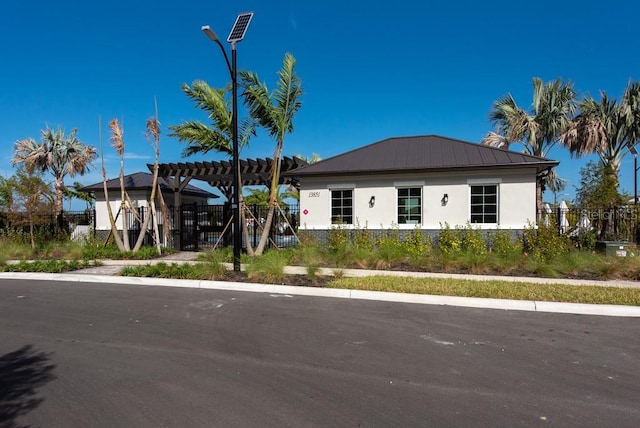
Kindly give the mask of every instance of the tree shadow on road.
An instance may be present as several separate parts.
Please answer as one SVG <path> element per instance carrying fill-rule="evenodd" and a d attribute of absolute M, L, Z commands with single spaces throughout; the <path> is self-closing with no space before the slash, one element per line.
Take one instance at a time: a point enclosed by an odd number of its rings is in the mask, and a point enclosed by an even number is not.
<path fill-rule="evenodd" d="M 38 388 L 55 379 L 52 372 L 55 366 L 49 362 L 51 354 L 35 351 L 31 345 L 27 345 L 17 350 L 0 356 L 0 427 L 12 428 L 18 427 L 16 419 L 34 409 L 41 404 L 44 399 L 36 396 Z"/>

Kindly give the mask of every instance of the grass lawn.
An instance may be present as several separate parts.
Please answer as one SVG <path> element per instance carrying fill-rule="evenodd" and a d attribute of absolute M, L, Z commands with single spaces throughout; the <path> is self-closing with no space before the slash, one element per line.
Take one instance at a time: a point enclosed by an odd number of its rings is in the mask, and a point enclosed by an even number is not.
<path fill-rule="evenodd" d="M 581 286 L 557 284 L 544 284 L 491 280 L 482 281 L 445 278 L 417 278 L 389 276 L 375 276 L 360 278 L 342 278 L 327 283 L 325 287 L 377 291 L 467 297 L 543 301 L 623 305 L 640 306 L 640 289 L 597 286 Z"/>

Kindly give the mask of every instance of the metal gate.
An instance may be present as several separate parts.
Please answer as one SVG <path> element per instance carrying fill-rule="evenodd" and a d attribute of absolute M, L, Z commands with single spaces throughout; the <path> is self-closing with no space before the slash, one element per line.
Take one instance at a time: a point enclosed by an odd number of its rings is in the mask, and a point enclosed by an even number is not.
<path fill-rule="evenodd" d="M 204 249 L 213 248 L 218 242 L 218 246 L 228 246 L 232 241 L 232 231 L 230 223 L 230 212 L 228 204 L 222 205 L 182 205 L 180 212 L 180 250 L 185 250 L 198 251 Z"/>

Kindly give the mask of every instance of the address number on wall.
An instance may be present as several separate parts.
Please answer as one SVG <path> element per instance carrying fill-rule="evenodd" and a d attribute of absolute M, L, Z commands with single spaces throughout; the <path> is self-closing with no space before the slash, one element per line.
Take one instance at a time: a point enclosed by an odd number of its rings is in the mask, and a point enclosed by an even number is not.
<path fill-rule="evenodd" d="M 314 192 L 309 192 L 308 197 L 311 198 L 319 198 L 320 196 L 320 192 L 318 191 L 312 191 Z"/>

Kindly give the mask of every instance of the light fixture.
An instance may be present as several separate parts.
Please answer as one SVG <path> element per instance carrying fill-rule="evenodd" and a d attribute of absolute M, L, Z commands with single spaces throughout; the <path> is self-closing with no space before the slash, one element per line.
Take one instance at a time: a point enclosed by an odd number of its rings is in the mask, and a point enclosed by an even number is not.
<path fill-rule="evenodd" d="M 236 20 L 227 40 L 231 44 L 232 56 L 232 61 L 230 63 L 225 49 L 216 33 L 208 26 L 202 26 L 202 30 L 209 39 L 217 44 L 221 49 L 228 67 L 232 82 L 232 135 L 233 177 L 232 181 L 233 193 L 231 206 L 233 213 L 233 267 L 234 271 L 241 271 L 240 255 L 242 243 L 241 234 L 240 203 L 240 185 L 238 135 L 237 80 L 236 47 L 236 43 L 242 41 L 245 35 L 246 31 L 253 16 L 252 12 L 239 14 Z"/>
<path fill-rule="evenodd" d="M 375 203 L 375 196 L 371 196 L 370 200 L 369 201 L 369 207 L 372 208 L 374 207 Z"/>
<path fill-rule="evenodd" d="M 441 200 L 441 204 L 442 206 L 446 206 L 448 202 L 449 198 L 447 193 L 445 193 L 442 198 Z"/>

